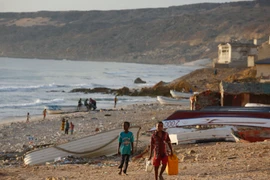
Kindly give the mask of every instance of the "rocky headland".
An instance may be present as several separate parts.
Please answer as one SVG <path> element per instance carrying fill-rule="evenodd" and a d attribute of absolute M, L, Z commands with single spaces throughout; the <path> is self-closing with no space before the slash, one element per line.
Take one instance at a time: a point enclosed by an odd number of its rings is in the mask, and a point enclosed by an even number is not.
<path fill-rule="evenodd" d="M 91 89 L 83 88 L 74 89 L 69 92 L 71 92 L 96 93 L 94 92 L 103 93 L 109 93 L 121 95 L 138 96 L 155 96 L 159 95 L 166 96 L 170 96 L 170 90 L 173 89 L 177 91 L 181 91 L 185 89 L 187 93 L 190 89 L 194 92 L 201 92 L 209 89 L 213 91 L 219 91 L 219 84 L 221 81 L 232 82 L 257 82 L 258 80 L 256 77 L 256 68 L 221 68 L 217 69 L 217 73 L 215 76 L 214 71 L 216 69 L 209 67 L 201 67 L 203 68 L 194 71 L 184 76 L 178 78 L 170 82 L 165 82 L 161 81 L 155 85 L 151 87 L 144 87 L 140 89 L 131 89 L 127 87 L 123 87 L 119 89 L 101 88 L 95 88 Z"/>

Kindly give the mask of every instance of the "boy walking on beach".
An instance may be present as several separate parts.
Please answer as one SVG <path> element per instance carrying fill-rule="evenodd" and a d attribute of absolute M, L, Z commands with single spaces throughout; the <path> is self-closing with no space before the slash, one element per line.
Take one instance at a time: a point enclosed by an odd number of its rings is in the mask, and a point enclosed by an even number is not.
<path fill-rule="evenodd" d="M 118 167 L 120 170 L 118 174 L 121 175 L 122 173 L 122 169 L 124 165 L 123 173 L 126 175 L 127 175 L 127 171 L 130 155 L 132 155 L 134 151 L 133 142 L 134 142 L 134 138 L 133 133 L 129 131 L 130 123 L 126 121 L 126 122 L 123 123 L 123 127 L 124 131 L 119 134 L 118 142 L 119 140 L 118 152 L 119 156 L 121 153 L 121 162 L 119 167 Z"/>
<path fill-rule="evenodd" d="M 117 100 L 118 102 L 117 94 L 114 99 L 114 108 L 116 108 Z"/>
<path fill-rule="evenodd" d="M 159 179 L 161 180 L 163 180 L 163 176 L 162 175 L 166 167 L 168 160 L 168 156 L 166 148 L 166 143 L 167 143 L 170 149 L 171 155 L 173 155 L 172 147 L 169 136 L 167 132 L 163 131 L 163 122 L 159 121 L 156 125 L 156 130 L 153 134 L 151 138 L 150 154 L 149 159 L 151 161 L 153 149 L 154 151 L 153 164 L 155 172 L 155 180 L 157 180 L 158 178 L 158 172 L 160 164 L 162 161 L 162 166 L 159 175 Z"/>
<path fill-rule="evenodd" d="M 45 120 L 47 111 L 46 108 L 43 110 L 43 120 Z"/>
<path fill-rule="evenodd" d="M 73 133 L 74 129 L 74 125 L 71 121 L 70 124 L 70 128 L 71 136 Z"/>

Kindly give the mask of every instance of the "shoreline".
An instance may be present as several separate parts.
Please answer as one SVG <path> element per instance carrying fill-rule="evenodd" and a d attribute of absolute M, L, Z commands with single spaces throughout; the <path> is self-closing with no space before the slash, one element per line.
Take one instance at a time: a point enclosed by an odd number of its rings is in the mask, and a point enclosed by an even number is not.
<path fill-rule="evenodd" d="M 142 102 L 137 102 L 139 103 L 134 104 L 118 105 L 118 103 L 116 108 L 102 108 L 94 110 L 92 110 L 93 112 L 106 111 L 115 111 L 132 109 L 133 106 L 140 105 L 158 104 L 158 102 L 154 102 L 150 103 L 151 102 L 146 103 Z M 12 123 L 23 122 L 21 123 L 26 122 L 27 115 L 23 116 L 16 116 L 4 117 L 1 119 L 0 120 L 0 125 L 8 124 Z M 49 114 L 47 111 L 46 118 L 46 119 L 51 118 L 56 118 L 57 116 L 66 115 L 71 115 L 75 113 L 84 113 L 82 112 L 77 112 L 65 113 Z M 41 113 L 40 115 L 36 114 L 32 115 L 30 113 L 30 122 L 32 121 L 36 121 L 43 120 L 43 116 Z"/>

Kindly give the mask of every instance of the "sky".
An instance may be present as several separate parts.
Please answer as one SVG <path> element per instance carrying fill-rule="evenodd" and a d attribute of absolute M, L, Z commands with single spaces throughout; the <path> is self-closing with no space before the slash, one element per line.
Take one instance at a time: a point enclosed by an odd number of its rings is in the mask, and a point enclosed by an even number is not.
<path fill-rule="evenodd" d="M 133 9 L 150 8 L 154 8 L 174 6 L 179 6 L 187 4 L 191 4 L 208 2 L 213 3 L 233 2 L 240 1 L 251 1 L 249 0 L 0 0 L 0 12 L 25 12 L 48 11 L 63 11 L 76 10 L 80 11 L 99 10 L 114 10 Z"/>

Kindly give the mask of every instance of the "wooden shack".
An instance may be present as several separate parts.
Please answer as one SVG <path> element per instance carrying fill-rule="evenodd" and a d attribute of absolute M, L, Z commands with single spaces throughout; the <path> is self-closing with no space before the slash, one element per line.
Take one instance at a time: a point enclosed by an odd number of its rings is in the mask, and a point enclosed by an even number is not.
<path fill-rule="evenodd" d="M 270 58 L 268 58 L 266 59 L 260 60 L 255 63 L 256 64 L 256 68 L 257 72 L 256 77 L 260 78 L 260 82 L 270 82 Z"/>
<path fill-rule="evenodd" d="M 246 103 L 255 103 L 270 104 L 270 83 L 256 83 L 252 82 L 248 83 L 235 83 L 221 82 L 220 85 L 220 92 L 221 98 L 220 100 L 221 106 L 245 106 Z"/>
<path fill-rule="evenodd" d="M 207 90 L 205 91 L 195 95 L 193 95 L 194 101 L 193 105 L 191 102 L 191 110 L 199 110 L 207 106 L 220 106 L 220 92 L 210 91 L 212 90 Z"/>

